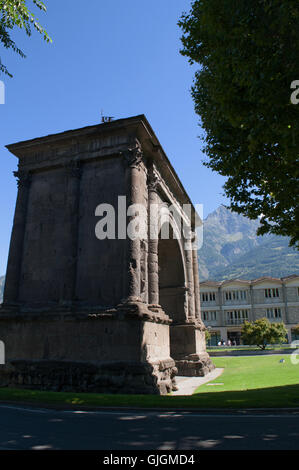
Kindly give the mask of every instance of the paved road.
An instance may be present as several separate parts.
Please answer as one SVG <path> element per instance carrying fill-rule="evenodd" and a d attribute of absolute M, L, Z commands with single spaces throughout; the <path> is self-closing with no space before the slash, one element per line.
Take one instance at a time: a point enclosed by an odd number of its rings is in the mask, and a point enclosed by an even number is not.
<path fill-rule="evenodd" d="M 256 450 L 261 449 L 272 450 L 276 449 L 285 450 L 299 449 L 299 412 L 285 413 L 273 413 L 269 412 L 262 414 L 254 412 L 220 413 L 141 411 L 136 412 L 116 411 L 65 411 L 49 409 L 41 409 L 1 404 L 0 409 L 0 449 L 58 449 L 131 450 L 201 450 L 205 449 L 230 450 Z"/>

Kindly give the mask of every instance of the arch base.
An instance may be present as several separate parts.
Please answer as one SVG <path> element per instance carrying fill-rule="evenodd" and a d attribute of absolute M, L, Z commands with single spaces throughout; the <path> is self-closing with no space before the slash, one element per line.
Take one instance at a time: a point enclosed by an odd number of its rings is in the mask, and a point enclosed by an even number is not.
<path fill-rule="evenodd" d="M 210 372 L 215 369 L 215 367 L 207 353 L 202 353 L 204 354 L 191 356 L 183 360 L 175 360 L 175 364 L 177 368 L 179 376 L 198 377 L 202 377 L 206 375 Z"/>
<path fill-rule="evenodd" d="M 213 370 L 215 367 L 206 351 L 205 340 L 205 334 L 201 323 L 195 324 L 186 323 L 184 324 L 170 326 L 170 355 L 175 361 L 179 376 L 204 376 Z"/>

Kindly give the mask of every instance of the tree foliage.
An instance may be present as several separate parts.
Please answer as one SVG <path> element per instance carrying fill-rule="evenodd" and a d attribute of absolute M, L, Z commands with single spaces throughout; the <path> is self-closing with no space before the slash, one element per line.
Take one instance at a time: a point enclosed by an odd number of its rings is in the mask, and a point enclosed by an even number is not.
<path fill-rule="evenodd" d="M 183 32 L 181 53 L 189 58 L 190 64 L 201 64 L 196 73 L 191 93 L 195 104 L 196 113 L 200 116 L 200 124 L 204 130 L 205 152 L 208 158 L 205 165 L 227 178 L 224 188 L 226 196 L 230 199 L 231 209 L 252 219 L 261 218 L 257 234 L 271 233 L 291 237 L 290 244 L 299 247 L 299 104 L 295 105 L 291 103 L 291 84 L 299 78 L 299 0 L 197 0 L 192 3 L 190 12 L 182 15 L 179 24 Z"/>
<path fill-rule="evenodd" d="M 205 331 L 205 338 L 206 342 L 209 342 L 211 339 L 211 331 L 210 333 L 209 329 L 206 328 Z"/>
<path fill-rule="evenodd" d="M 284 324 L 282 322 L 272 323 L 266 318 L 262 318 L 255 321 L 256 322 L 251 322 L 245 321 L 242 327 L 241 333 L 241 337 L 244 344 L 252 345 L 256 345 L 263 350 L 266 348 L 267 344 L 271 344 L 282 343 L 286 342 L 287 331 Z"/>
<path fill-rule="evenodd" d="M 26 35 L 31 36 L 33 28 L 39 32 L 47 42 L 51 42 L 51 39 L 46 31 L 37 21 L 34 14 L 28 9 L 26 0 L 0 0 L 0 43 L 7 49 L 11 49 L 22 57 L 24 58 L 25 56 L 24 52 L 18 47 L 11 37 L 11 33 L 14 27 L 17 27 L 25 30 Z M 46 11 L 46 6 L 42 1 L 36 0 L 32 0 L 32 3 L 35 4 L 38 9 L 42 11 Z M 0 60 L 0 72 L 9 76 L 12 77 L 7 68 Z"/>

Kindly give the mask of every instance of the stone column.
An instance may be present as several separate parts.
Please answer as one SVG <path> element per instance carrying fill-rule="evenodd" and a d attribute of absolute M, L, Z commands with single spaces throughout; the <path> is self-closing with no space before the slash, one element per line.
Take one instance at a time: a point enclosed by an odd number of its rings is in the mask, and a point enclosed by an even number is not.
<path fill-rule="evenodd" d="M 188 315 L 189 319 L 195 319 L 195 306 L 194 283 L 193 260 L 192 248 L 192 244 L 191 239 L 187 240 L 184 240 L 184 245 L 186 261 L 187 278 L 188 286 Z"/>
<path fill-rule="evenodd" d="M 123 301 L 130 302 L 141 302 L 140 275 L 140 261 L 141 255 L 140 238 L 132 239 L 128 237 L 128 250 L 127 265 L 128 283 L 127 298 Z M 143 154 L 139 143 L 136 139 L 135 145 L 123 154 L 127 163 L 127 181 L 129 186 L 128 193 L 129 196 L 128 201 L 128 205 L 139 204 L 141 199 L 139 196 L 140 186 L 139 182 L 141 177 Z M 131 215 L 128 219 L 129 223 L 133 221 L 136 215 Z"/>
<path fill-rule="evenodd" d="M 27 215 L 27 210 L 31 179 L 31 174 L 27 171 L 19 170 L 13 173 L 17 179 L 18 191 L 11 240 L 6 275 L 3 306 L 5 307 L 14 306 L 18 303 L 19 297 L 19 288 L 21 273 L 23 254 L 23 249 L 25 230 Z"/>
<path fill-rule="evenodd" d="M 67 172 L 68 180 L 68 196 L 70 208 L 70 215 L 71 219 L 70 224 L 70 250 L 68 272 L 68 276 L 66 280 L 66 288 L 62 296 L 65 304 L 70 306 L 75 301 L 76 297 L 77 264 L 78 258 L 78 241 L 79 219 L 80 188 L 82 172 L 81 162 L 77 160 L 71 160 L 65 167 Z"/>
<path fill-rule="evenodd" d="M 200 296 L 199 277 L 198 258 L 197 249 L 193 249 L 192 251 L 193 261 L 193 273 L 194 285 L 195 305 L 195 317 L 200 320 L 201 319 L 200 306 Z M 196 233 L 194 233 L 194 237 L 193 239 L 195 243 L 196 241 Z"/>
<path fill-rule="evenodd" d="M 159 269 L 158 254 L 159 232 L 159 222 L 158 207 L 159 201 L 157 191 L 158 184 L 160 183 L 160 179 L 152 167 L 148 177 L 148 212 L 149 216 L 148 237 L 148 292 L 149 304 L 155 305 L 159 305 Z"/>

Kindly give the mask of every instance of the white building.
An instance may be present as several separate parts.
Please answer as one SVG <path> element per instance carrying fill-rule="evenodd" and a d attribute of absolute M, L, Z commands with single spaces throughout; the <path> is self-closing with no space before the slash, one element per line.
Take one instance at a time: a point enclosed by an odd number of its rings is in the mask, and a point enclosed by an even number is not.
<path fill-rule="evenodd" d="M 221 340 L 227 342 L 229 339 L 237 344 L 240 344 L 241 328 L 245 320 L 254 321 L 259 318 L 265 317 L 272 321 L 276 322 L 283 321 L 288 331 L 288 342 L 298 338 L 291 329 L 295 326 L 299 324 L 299 275 L 291 275 L 287 277 L 281 278 L 264 277 L 253 280 L 246 280 L 238 279 L 227 281 L 205 281 L 200 283 L 202 319 L 212 334 L 211 345 L 215 345 Z"/>

